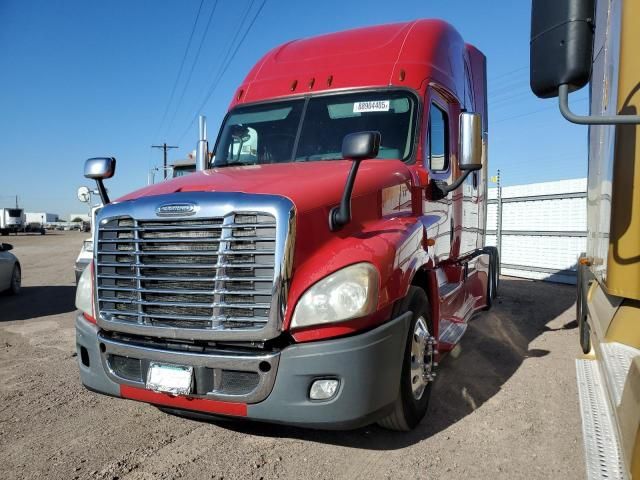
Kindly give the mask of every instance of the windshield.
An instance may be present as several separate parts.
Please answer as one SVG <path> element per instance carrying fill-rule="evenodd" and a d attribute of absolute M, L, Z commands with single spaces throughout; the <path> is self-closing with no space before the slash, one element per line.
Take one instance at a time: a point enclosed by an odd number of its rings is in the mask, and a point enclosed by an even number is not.
<path fill-rule="evenodd" d="M 342 159 L 341 146 L 344 135 L 361 131 L 379 131 L 381 135 L 381 146 L 377 158 L 407 160 L 411 157 L 416 113 L 416 101 L 411 94 L 399 91 L 381 91 L 323 96 L 257 105 L 238 107 L 228 115 L 218 141 L 215 157 L 215 167 Z"/>
<path fill-rule="evenodd" d="M 175 178 L 187 175 L 195 172 L 197 170 L 196 169 L 195 165 L 189 165 L 187 166 L 174 166 L 172 175 L 174 179 Z"/>
<path fill-rule="evenodd" d="M 8 211 L 8 215 L 15 218 L 17 217 L 21 217 L 22 215 L 22 210 L 20 209 L 9 209 Z"/>

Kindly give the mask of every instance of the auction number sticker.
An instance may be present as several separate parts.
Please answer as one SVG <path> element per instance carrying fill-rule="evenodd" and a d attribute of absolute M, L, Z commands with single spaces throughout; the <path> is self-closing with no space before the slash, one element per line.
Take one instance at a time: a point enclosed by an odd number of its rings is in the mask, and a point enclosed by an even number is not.
<path fill-rule="evenodd" d="M 390 105 L 390 100 L 375 100 L 373 101 L 366 101 L 358 102 L 354 103 L 353 111 L 354 113 L 371 112 L 376 112 L 389 111 Z"/>

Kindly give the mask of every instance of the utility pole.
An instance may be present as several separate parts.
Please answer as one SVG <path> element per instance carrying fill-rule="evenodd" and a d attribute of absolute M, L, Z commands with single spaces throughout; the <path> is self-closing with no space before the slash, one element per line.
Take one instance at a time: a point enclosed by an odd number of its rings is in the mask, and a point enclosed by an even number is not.
<path fill-rule="evenodd" d="M 163 145 L 153 145 L 150 147 L 155 148 L 159 148 L 163 149 L 163 178 L 166 179 L 167 177 L 167 151 L 170 149 L 180 148 L 177 146 L 170 146 L 165 143 L 161 144 Z"/>
<path fill-rule="evenodd" d="M 502 239 L 502 210 L 503 208 L 502 195 L 501 176 L 499 168 L 497 171 L 497 175 L 493 176 L 489 179 L 491 182 L 496 184 L 496 189 L 497 197 L 496 202 L 497 206 L 496 217 L 496 247 L 498 251 L 499 258 L 502 259 L 501 253 Z M 497 266 L 500 268 L 500 265 Z"/>
<path fill-rule="evenodd" d="M 500 172 L 498 168 L 497 173 L 497 223 L 496 242 L 499 255 L 501 259 L 502 234 L 502 190 Z"/>

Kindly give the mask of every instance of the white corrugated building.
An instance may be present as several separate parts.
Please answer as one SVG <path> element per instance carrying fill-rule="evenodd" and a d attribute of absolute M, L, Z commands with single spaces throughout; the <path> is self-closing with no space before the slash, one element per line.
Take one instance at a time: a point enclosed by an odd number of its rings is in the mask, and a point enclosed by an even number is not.
<path fill-rule="evenodd" d="M 580 253 L 586 250 L 587 224 L 586 193 L 587 182 L 585 178 L 523 185 L 502 187 L 501 273 L 505 275 L 570 283 L 575 283 L 576 262 Z M 490 188 L 487 219 L 487 245 L 496 245 L 497 217 L 498 204 L 497 197 L 497 188 Z"/>

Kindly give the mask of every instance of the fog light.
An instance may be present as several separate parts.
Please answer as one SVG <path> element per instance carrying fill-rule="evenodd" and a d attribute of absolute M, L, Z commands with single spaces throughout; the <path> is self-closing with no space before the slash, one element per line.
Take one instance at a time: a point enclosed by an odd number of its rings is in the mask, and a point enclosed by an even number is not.
<path fill-rule="evenodd" d="M 329 399 L 333 397 L 337 391 L 339 384 L 339 380 L 333 379 L 323 379 L 314 381 L 311 387 L 309 396 L 313 400 L 325 400 Z"/>

